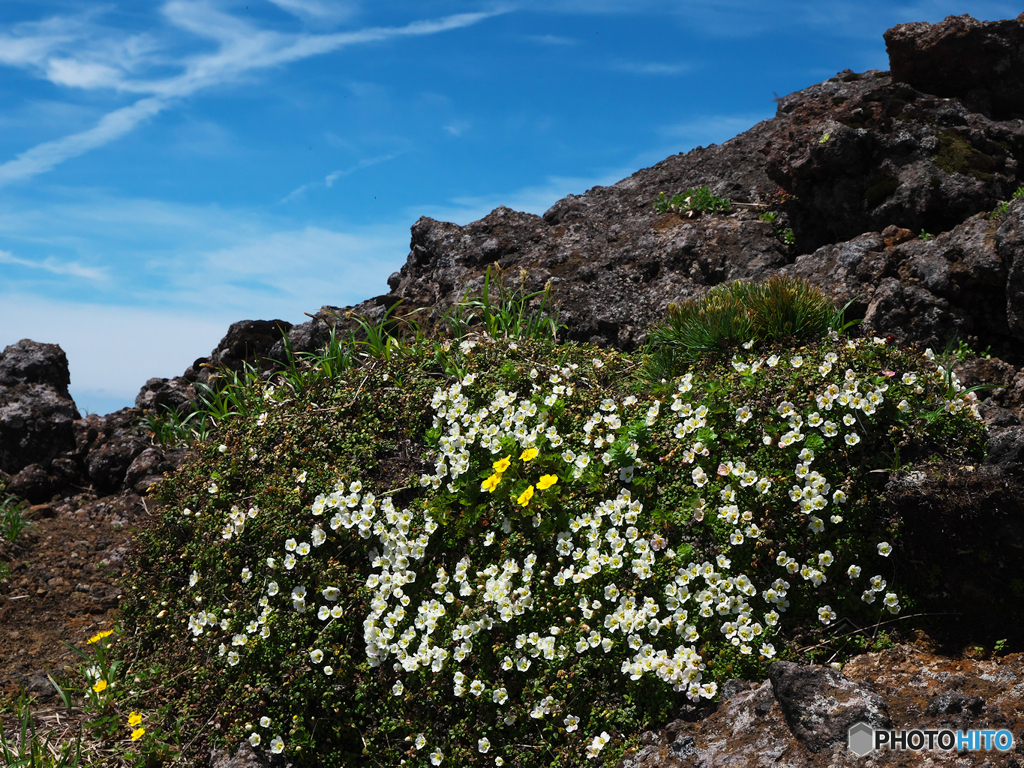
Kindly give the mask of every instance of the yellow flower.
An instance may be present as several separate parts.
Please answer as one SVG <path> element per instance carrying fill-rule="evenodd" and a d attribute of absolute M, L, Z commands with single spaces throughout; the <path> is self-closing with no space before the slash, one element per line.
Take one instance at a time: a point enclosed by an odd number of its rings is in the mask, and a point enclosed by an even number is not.
<path fill-rule="evenodd" d="M 501 472 L 496 472 L 496 473 L 487 478 L 481 485 L 481 490 L 493 492 L 501 480 L 502 476 Z"/>
<path fill-rule="evenodd" d="M 510 465 L 511 456 L 507 456 L 500 460 L 493 463 L 493 467 L 496 473 L 500 475 L 508 469 Z"/>
<path fill-rule="evenodd" d="M 135 741 L 142 737 L 145 733 L 145 728 L 140 727 L 132 732 L 131 736 L 131 740 Z"/>
<path fill-rule="evenodd" d="M 519 461 L 530 462 L 537 458 L 537 454 L 542 453 L 536 449 L 526 449 L 519 458 Z"/>
<path fill-rule="evenodd" d="M 101 679 L 96 682 L 92 688 L 96 693 L 100 693 L 107 688 L 107 681 Z"/>
<path fill-rule="evenodd" d="M 92 644 L 113 634 L 113 630 L 109 630 L 105 631 L 102 631 L 92 637 L 88 640 L 88 644 Z"/>
<path fill-rule="evenodd" d="M 521 494 L 517 500 L 518 504 L 524 507 L 528 505 L 531 499 L 534 494 L 534 486 L 531 485 Z"/>
<path fill-rule="evenodd" d="M 128 723 L 129 727 L 134 728 L 140 724 L 142 720 L 142 715 L 136 712 L 131 712 L 128 718 Z"/>
<path fill-rule="evenodd" d="M 556 484 L 558 480 L 557 476 L 548 474 L 550 475 L 542 475 L 537 484 L 537 490 L 544 490 Z"/>

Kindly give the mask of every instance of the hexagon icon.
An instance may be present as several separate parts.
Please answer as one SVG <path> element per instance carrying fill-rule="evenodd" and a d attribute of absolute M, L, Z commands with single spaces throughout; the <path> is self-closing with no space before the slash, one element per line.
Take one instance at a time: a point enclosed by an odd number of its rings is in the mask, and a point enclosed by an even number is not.
<path fill-rule="evenodd" d="M 874 729 L 866 723 L 862 722 L 858 722 L 848 729 L 848 746 L 851 752 L 861 757 L 873 751 L 874 735 Z"/>

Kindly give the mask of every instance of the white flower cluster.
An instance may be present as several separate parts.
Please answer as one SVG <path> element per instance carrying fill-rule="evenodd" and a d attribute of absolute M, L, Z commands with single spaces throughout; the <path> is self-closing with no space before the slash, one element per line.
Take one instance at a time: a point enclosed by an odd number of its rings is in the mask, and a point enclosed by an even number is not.
<path fill-rule="evenodd" d="M 627 487 L 582 513 L 578 509 L 545 537 L 553 561 L 539 565 L 536 551 L 512 557 L 496 533 L 511 534 L 514 510 L 492 510 L 496 525 L 481 536 L 484 548 L 447 567 L 427 554 L 438 525 L 426 508 L 397 510 L 390 498 L 378 499 L 357 481 L 314 498 L 309 535 L 287 539 L 281 557 L 266 560 L 270 572 L 281 567 L 301 583 L 309 569 L 306 559 L 343 529 L 373 543 L 365 586 L 372 592 L 362 630 L 368 661 L 375 668 L 387 662 L 400 674 L 429 668 L 434 675 L 450 674 L 454 695 L 493 703 L 515 718 L 501 675 L 586 654 L 613 654 L 633 682 L 651 674 L 694 700 L 714 697 L 717 685 L 703 680 L 704 661 L 696 649 L 710 631 L 745 655 L 775 656 L 770 638 L 790 603 L 791 580 L 799 578 L 816 588 L 828 583 L 835 556 L 819 544 L 827 524 L 840 525 L 847 495 L 815 466 L 816 429 L 824 439 L 840 437 L 851 448 L 862 440 L 856 428 L 883 406 L 888 386 L 881 377 L 861 378 L 848 369 L 840 380 L 823 382 L 807 414 L 787 399 L 770 406 L 732 401 L 727 415 L 736 430 L 757 433 L 765 446 L 800 449 L 793 470 L 768 476 L 740 461 L 713 456 L 716 435 L 705 428 L 722 403 L 698 400 L 692 372 L 680 378 L 664 416 L 658 399 L 604 397 L 577 435 L 557 422 L 555 405 L 576 392 L 574 365 L 549 371 L 546 387 L 534 382 L 529 396 L 498 389 L 486 404 L 473 401 L 474 374 L 434 393 L 431 402 L 438 439 L 433 472 L 419 478 L 422 488 L 460 490 L 472 466 L 478 472 L 481 453 L 500 458 L 480 491 L 495 491 L 514 460 L 513 476 L 535 483 L 513 500 L 539 528 L 544 522 L 545 504 L 527 510 L 535 494 L 594 472 L 598 456 L 607 468 L 615 451 L 620 464 L 603 477 L 629 485 L 645 467 L 641 446 L 624 438 L 624 422 L 642 421 L 660 437 L 682 441 L 666 455 L 687 468 L 694 488 L 708 488 L 693 506 L 690 524 L 703 524 L 721 553 L 712 562 L 671 564 L 676 555 L 666 537 L 649 529 L 642 504 Z M 344 616 L 340 587 L 268 581 L 254 617 L 201 608 L 187 619 L 193 638 L 221 633 L 220 654 L 231 667 L 261 638 L 268 638 L 277 596 L 294 612 L 328 623 Z M 774 560 L 779 572 L 750 575 L 733 568 L 728 555 L 736 548 L 764 541 L 763 520 L 752 510 L 780 509 L 787 494 L 797 520 L 811 532 L 800 560 L 781 551 Z M 502 627 L 515 648 L 502 658 L 493 679 L 468 666 L 480 633 Z M 574 606 L 563 624 L 534 629 L 538 609 L 553 599 Z M 259 509 L 233 506 L 220 533 L 225 540 L 240 535 Z M 869 605 L 882 592 L 884 608 L 897 614 L 899 598 L 877 574 L 861 597 Z M 746 377 L 779 365 L 782 358 L 744 360 L 737 354 L 732 367 Z M 562 704 L 549 695 L 522 711 L 535 720 L 562 714 Z M 970 408 L 977 416 L 977 404 L 967 395 L 942 401 L 948 412 Z M 823 378 L 831 376 L 840 356 L 830 351 L 816 369 Z M 586 746 L 588 756 L 595 759 L 611 737 L 602 732 Z M 819 605 L 817 618 L 827 626 L 839 618 L 830 605 Z M 954 376 L 940 369 L 934 374 L 959 394 L 963 389 Z M 306 650 L 314 666 L 330 661 L 319 647 Z M 861 577 L 862 568 L 847 561 L 842 566 L 851 580 Z M 924 392 L 915 375 L 907 373 L 901 383 Z M 390 687 L 394 696 L 406 695 L 405 682 L 400 678 Z M 809 364 L 798 354 L 787 361 L 793 370 Z M 580 719 L 567 714 L 566 731 L 575 731 Z M 431 764 L 440 765 L 444 754 L 438 749 L 430 754 Z M 492 746 L 486 738 L 478 740 L 478 751 L 486 754 Z M 240 572 L 243 585 L 255 577 L 247 566 Z M 893 549 L 882 541 L 877 553 L 886 558 Z M 546 467 L 527 477 L 535 460 Z M 752 602 L 759 594 L 764 603 L 757 611 Z M 193 571 L 190 589 L 201 580 Z M 420 733 L 416 750 L 427 745 Z M 563 464 L 551 470 L 554 456 Z"/>

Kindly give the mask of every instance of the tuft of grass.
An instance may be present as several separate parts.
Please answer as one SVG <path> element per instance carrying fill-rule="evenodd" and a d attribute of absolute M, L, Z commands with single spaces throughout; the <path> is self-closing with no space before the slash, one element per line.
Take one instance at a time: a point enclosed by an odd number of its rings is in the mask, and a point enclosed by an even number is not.
<path fill-rule="evenodd" d="M 524 289 L 526 278 L 525 269 L 520 272 L 518 285 L 510 288 L 500 267 L 494 265 L 494 276 L 491 266 L 487 268 L 481 293 L 477 296 L 472 296 L 468 293 L 444 315 L 443 321 L 453 341 L 461 342 L 477 327 L 493 339 L 526 339 L 543 338 L 556 339 L 559 327 L 556 314 L 550 304 L 550 283 L 540 291 L 528 293 Z"/>
<path fill-rule="evenodd" d="M 1001 201 L 993 210 L 989 215 L 989 218 L 995 220 L 1001 219 L 1008 213 L 1010 202 L 1024 196 L 1024 185 L 1022 185 L 1013 194 L 1010 201 Z"/>
<path fill-rule="evenodd" d="M 667 320 L 649 329 L 646 348 L 648 355 L 647 370 L 649 380 L 674 377 L 709 355 L 719 354 L 745 343 L 795 343 L 823 338 L 829 331 L 843 331 L 850 325 L 843 322 L 843 313 L 819 289 L 802 279 L 785 276 L 774 276 L 761 283 L 738 281 L 715 287 L 703 298 L 670 305 Z"/>
<path fill-rule="evenodd" d="M 30 503 L 13 495 L 8 495 L 6 499 L 0 503 L 0 534 L 13 543 L 30 524 L 25 515 Z"/>

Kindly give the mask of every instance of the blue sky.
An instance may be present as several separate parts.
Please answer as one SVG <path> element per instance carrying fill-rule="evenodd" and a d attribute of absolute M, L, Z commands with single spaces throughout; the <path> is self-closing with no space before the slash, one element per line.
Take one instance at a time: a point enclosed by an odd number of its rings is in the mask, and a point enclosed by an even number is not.
<path fill-rule="evenodd" d="M 0 348 L 23 338 L 62 345 L 71 363 L 71 393 L 80 409 L 103 414 L 131 404 L 147 377 L 179 375 L 195 358 L 207 355 L 235 320 L 280 318 L 297 324 L 324 304 L 345 306 L 387 292 L 386 277 L 405 263 L 411 225 L 422 215 L 465 225 L 500 205 L 539 214 L 564 195 L 615 182 L 676 152 L 726 140 L 775 113 L 773 99 L 823 80 L 842 70 L 888 69 L 882 33 L 897 22 L 932 21 L 968 11 L 978 19 L 1014 18 L 1021 10 L 1006 2 L 739 0 L 513 0 L 506 2 L 318 0 L 0 1 Z"/>

